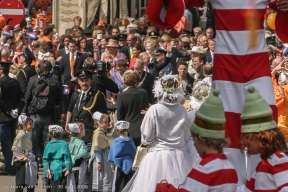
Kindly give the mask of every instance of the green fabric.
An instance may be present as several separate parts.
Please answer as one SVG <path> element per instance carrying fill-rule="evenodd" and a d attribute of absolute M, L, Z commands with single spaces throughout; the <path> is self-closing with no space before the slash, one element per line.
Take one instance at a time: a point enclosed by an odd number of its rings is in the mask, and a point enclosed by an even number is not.
<path fill-rule="evenodd" d="M 69 150 L 71 155 L 72 163 L 72 165 L 74 165 L 76 160 L 79 159 L 84 156 L 87 155 L 87 148 L 84 142 L 81 138 L 75 137 L 71 137 L 70 140 L 69 146 Z"/>
<path fill-rule="evenodd" d="M 255 92 L 255 87 L 251 85 L 248 89 L 249 93 L 246 98 L 245 101 L 242 112 L 241 117 L 242 120 L 251 120 L 263 117 L 271 116 L 272 114 L 272 110 L 268 103 L 266 101 L 259 93 Z M 243 133 L 258 132 L 273 129 L 277 127 L 276 121 L 272 120 L 273 121 L 265 122 L 255 123 L 247 125 L 242 125 L 241 128 L 241 132 Z"/>
<path fill-rule="evenodd" d="M 211 130 L 203 128 L 202 128 L 198 126 L 194 123 L 193 123 L 190 128 L 191 131 L 196 134 L 201 136 L 202 137 L 217 139 L 221 139 L 225 138 L 225 132 L 224 130 L 218 131 L 220 130 Z"/>
<path fill-rule="evenodd" d="M 72 172 L 72 162 L 70 153 L 67 142 L 63 140 L 50 140 L 52 141 L 48 142 L 45 148 L 43 156 L 43 174 L 46 175 L 47 171 L 47 165 L 48 165 L 53 176 L 53 180 L 55 181 L 59 180 L 62 176 L 63 169 L 66 169 Z"/>

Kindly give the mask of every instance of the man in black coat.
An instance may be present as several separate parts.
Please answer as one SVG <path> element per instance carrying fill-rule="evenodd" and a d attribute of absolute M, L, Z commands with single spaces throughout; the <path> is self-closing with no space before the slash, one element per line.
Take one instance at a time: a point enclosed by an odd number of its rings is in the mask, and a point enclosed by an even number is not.
<path fill-rule="evenodd" d="M 156 60 L 155 62 L 148 65 L 146 69 L 146 71 L 147 71 L 153 76 L 153 80 L 157 80 L 155 79 L 159 76 L 159 72 L 167 66 L 171 62 L 171 58 L 173 57 L 172 53 L 171 55 L 172 47 L 170 43 L 169 45 L 166 52 L 166 50 L 162 48 L 158 48 L 156 52 L 154 52 L 154 53 Z"/>
<path fill-rule="evenodd" d="M 22 108 L 22 113 L 26 114 L 32 118 L 33 122 L 32 126 L 32 130 L 33 131 L 29 132 L 29 137 L 32 143 L 32 150 L 33 154 L 37 157 L 38 153 L 38 146 L 44 147 L 40 143 L 41 137 L 45 147 L 49 140 L 48 130 L 48 126 L 55 123 L 55 110 L 59 108 L 61 103 L 62 97 L 62 90 L 61 86 L 59 82 L 51 73 L 52 68 L 52 64 L 48 61 L 42 60 L 38 65 L 36 70 L 37 74 L 30 78 L 27 87 L 25 94 L 25 105 L 23 109 Z M 38 84 L 43 81 L 49 83 L 49 90 L 50 94 L 48 96 L 48 100 L 49 108 L 48 105 L 46 111 L 38 111 L 34 104 L 35 98 L 35 89 Z"/>
<path fill-rule="evenodd" d="M 152 92 L 154 81 L 153 76 L 149 73 L 145 71 L 144 70 L 144 64 L 142 60 L 140 59 L 136 59 L 134 65 L 134 70 L 140 75 L 140 79 L 139 88 L 143 88 L 147 92 L 148 98 L 150 104 L 154 104 L 154 97 Z"/>
<path fill-rule="evenodd" d="M 65 87 L 66 85 L 67 91 L 63 97 L 62 109 L 62 114 L 66 113 L 68 107 L 70 102 L 71 96 L 76 88 L 77 90 L 77 85 L 75 73 L 82 68 L 83 63 L 83 54 L 82 54 L 77 51 L 76 42 L 73 40 L 71 40 L 68 45 L 69 53 L 69 54 L 64 55 L 61 61 L 60 66 L 62 72 L 63 78 L 63 83 Z"/>
<path fill-rule="evenodd" d="M 147 92 L 144 89 L 140 88 L 136 88 L 137 81 L 137 77 L 135 76 L 139 74 L 134 72 L 130 71 L 132 72 L 126 72 L 124 75 L 124 82 L 127 86 L 127 88 L 123 90 L 123 92 L 118 95 L 117 102 L 117 119 L 120 120 L 128 121 L 130 123 L 129 134 L 130 136 L 133 140 L 136 146 L 140 146 L 141 142 L 141 133 L 140 128 L 145 114 L 141 114 L 142 110 L 147 110 L 149 104 Z"/>
<path fill-rule="evenodd" d="M 93 40 L 92 36 L 93 30 L 88 28 L 89 29 L 85 29 L 83 32 L 83 36 L 84 34 L 87 40 L 87 49 L 93 50 Z"/>
<path fill-rule="evenodd" d="M 20 69 L 17 75 L 17 79 L 21 88 L 21 89 L 23 96 L 24 96 L 28 82 L 30 78 L 31 77 L 35 75 L 36 75 L 36 71 L 34 67 L 33 67 L 29 65 L 33 62 L 31 61 L 36 59 L 35 58 L 33 54 L 29 49 L 30 48 L 25 48 L 25 49 L 22 55 L 19 56 L 19 64 L 22 65 L 22 69 Z"/>
<path fill-rule="evenodd" d="M 69 51 L 68 47 L 70 40 L 71 42 L 71 37 L 69 35 L 65 35 L 63 38 L 64 46 L 63 48 L 59 50 L 56 56 L 57 61 L 59 57 L 63 57 L 65 55 L 69 53 Z"/>
<path fill-rule="evenodd" d="M 92 138 L 94 129 L 94 121 L 92 118 L 93 113 L 97 111 L 103 113 L 107 114 L 107 108 L 105 98 L 103 93 L 91 87 L 92 81 L 92 72 L 88 70 L 85 69 L 77 71 L 76 75 L 78 79 L 78 82 L 81 88 L 81 89 L 74 92 L 71 99 L 68 109 L 67 114 L 67 119 L 65 129 L 69 133 L 68 123 L 79 122 L 83 123 L 85 126 L 85 135 L 82 139 L 86 144 L 87 146 L 91 147 Z"/>
<path fill-rule="evenodd" d="M 11 166 L 12 156 L 13 155 L 11 150 L 12 146 L 11 131 L 15 130 L 11 128 L 12 119 L 17 117 L 18 113 L 15 109 L 20 108 L 21 104 L 22 93 L 18 81 L 9 77 L 8 75 L 9 71 L 10 63 L 0 62 L 0 86 L 1 90 L 0 107 L 1 111 L 0 112 L 0 134 L 2 150 L 3 151 L 5 168 L 4 171 L 0 172 L 0 175 L 4 175 L 13 174 L 15 171 L 13 167 Z"/>
<path fill-rule="evenodd" d="M 118 38 L 119 46 L 118 48 L 119 52 L 123 53 L 126 57 L 129 63 L 130 61 L 130 48 L 131 47 L 127 46 L 127 35 L 125 34 L 120 34 L 116 37 Z"/>

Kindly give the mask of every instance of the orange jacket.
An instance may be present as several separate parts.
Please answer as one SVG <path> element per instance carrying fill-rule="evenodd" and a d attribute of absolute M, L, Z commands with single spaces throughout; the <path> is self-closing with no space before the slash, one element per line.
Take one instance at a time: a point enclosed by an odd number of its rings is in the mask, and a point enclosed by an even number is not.
<path fill-rule="evenodd" d="M 275 97 L 276 101 L 276 105 L 278 109 L 278 127 L 284 135 L 286 140 L 288 140 L 288 85 L 286 85 L 282 86 L 285 96 L 284 98 L 282 97 L 278 88 L 277 80 L 276 79 L 274 75 L 272 75 L 272 79 L 274 90 Z"/>

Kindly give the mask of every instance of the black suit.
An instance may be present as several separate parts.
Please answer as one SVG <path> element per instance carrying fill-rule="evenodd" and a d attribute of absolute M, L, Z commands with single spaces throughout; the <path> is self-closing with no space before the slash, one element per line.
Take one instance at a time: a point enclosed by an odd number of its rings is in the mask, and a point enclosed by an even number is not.
<path fill-rule="evenodd" d="M 190 59 L 190 54 L 187 52 L 178 50 L 177 48 L 173 47 L 172 50 L 172 57 L 170 62 L 172 66 L 172 73 L 174 74 L 178 74 L 177 67 L 177 61 L 176 63 L 177 58 L 185 57 L 184 58 L 184 60 L 188 61 L 192 59 Z"/>
<path fill-rule="evenodd" d="M 129 62 L 130 62 L 130 58 L 131 60 L 130 55 L 130 47 L 128 46 L 124 46 L 120 48 L 119 47 L 119 52 L 123 53 L 126 57 L 128 61 Z"/>
<path fill-rule="evenodd" d="M 56 59 L 61 56 L 64 57 L 62 56 L 66 55 L 66 51 L 65 47 L 61 49 L 60 49 L 57 54 L 56 57 Z"/>
<path fill-rule="evenodd" d="M 87 41 L 87 48 L 93 50 L 93 38 L 88 38 Z"/>
<path fill-rule="evenodd" d="M 22 68 L 24 69 L 19 70 L 19 71 L 17 75 L 17 79 L 21 88 L 22 93 L 24 96 L 27 86 L 28 82 L 30 78 L 31 77 L 35 75 L 36 75 L 36 71 L 35 68 L 29 65 L 27 65 Z"/>
<path fill-rule="evenodd" d="M 107 108 L 105 99 L 103 93 L 91 87 L 87 94 L 85 99 L 83 95 L 80 101 L 81 93 L 82 92 L 76 91 L 74 92 L 71 99 L 68 109 L 68 112 L 72 112 L 71 123 L 76 122 L 80 122 L 84 124 L 85 126 L 85 136 L 83 137 L 83 141 L 86 142 L 92 142 L 92 138 L 94 129 L 94 121 L 92 118 L 93 113 L 97 111 L 107 114 Z M 91 107 L 90 111 L 84 108 L 88 108 Z M 80 102 L 80 106 L 79 107 L 79 102 Z"/>
<path fill-rule="evenodd" d="M 62 103 L 63 105 L 63 113 L 66 113 L 68 106 L 70 102 L 71 96 L 73 94 L 74 90 L 77 85 L 77 83 L 76 81 L 72 82 L 71 80 L 72 78 L 71 74 L 70 59 L 70 53 L 63 56 L 61 61 L 60 66 L 63 76 L 63 83 L 64 85 L 68 85 L 70 94 L 64 95 Z M 82 54 L 78 52 L 76 58 L 74 68 L 74 75 L 75 75 L 77 71 L 81 69 L 84 61 L 83 60 L 83 54 Z"/>
<path fill-rule="evenodd" d="M 153 76 L 149 73 L 144 71 L 141 75 L 140 79 L 141 81 L 140 83 L 139 88 L 143 88 L 147 92 L 148 98 L 150 104 L 154 104 L 154 97 L 152 92 L 154 81 L 154 80 Z"/>
<path fill-rule="evenodd" d="M 117 102 L 117 118 L 119 121 L 122 120 L 130 122 L 129 133 L 129 134 L 133 139 L 137 139 L 138 141 L 141 136 L 141 133 L 140 128 L 144 117 L 145 116 L 139 112 L 148 108 L 148 97 L 147 92 L 143 89 L 132 86 L 127 89 L 118 95 Z M 136 145 L 140 143 L 135 143 L 135 145 Z"/>
<path fill-rule="evenodd" d="M 0 108 L 1 109 L 0 114 L 0 124 L 1 130 L 0 134 L 1 140 L 1 144 L 4 157 L 5 171 L 9 172 L 13 171 L 11 164 L 13 154 L 11 150 L 12 146 L 12 142 L 14 138 L 12 138 L 15 134 L 15 121 L 16 120 L 18 119 L 13 119 L 10 115 L 11 110 L 16 109 L 21 107 L 21 102 L 22 94 L 18 81 L 9 77 L 10 76 L 4 75 L 0 80 L 1 94 L 2 92 Z"/>
<path fill-rule="evenodd" d="M 211 51 L 208 49 L 204 54 L 206 59 L 206 63 L 211 63 L 212 62 L 212 58 Z"/>
<path fill-rule="evenodd" d="M 18 81 L 6 75 L 5 75 L 0 79 L 1 95 L 2 93 L 1 100 L 2 101 L 4 102 L 0 104 L 0 110 L 1 108 L 0 115 L 0 122 L 5 121 L 9 121 L 13 118 L 10 115 L 10 113 L 12 109 L 21 108 L 21 99 L 23 96 L 23 92 L 22 94 L 21 89 Z"/>
<path fill-rule="evenodd" d="M 148 65 L 147 68 L 149 68 L 145 71 L 149 70 L 147 71 L 153 76 L 153 80 L 157 80 L 155 79 L 159 76 L 159 72 L 164 68 L 170 63 L 173 56 L 171 57 L 165 57 L 165 60 L 161 63 L 157 63 L 155 60 L 155 62 Z"/>

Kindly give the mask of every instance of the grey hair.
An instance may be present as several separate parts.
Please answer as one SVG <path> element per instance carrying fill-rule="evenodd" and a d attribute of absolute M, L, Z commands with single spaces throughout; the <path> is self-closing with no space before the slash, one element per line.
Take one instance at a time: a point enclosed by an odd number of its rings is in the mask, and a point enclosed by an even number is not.
<path fill-rule="evenodd" d="M 1 55 L 2 57 L 8 55 L 10 55 L 10 50 L 8 48 L 4 47 L 2 47 L 1 50 Z"/>

